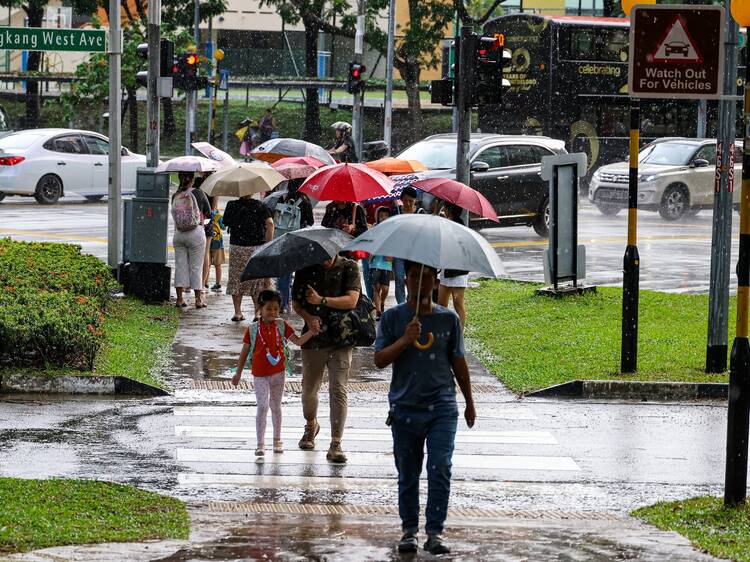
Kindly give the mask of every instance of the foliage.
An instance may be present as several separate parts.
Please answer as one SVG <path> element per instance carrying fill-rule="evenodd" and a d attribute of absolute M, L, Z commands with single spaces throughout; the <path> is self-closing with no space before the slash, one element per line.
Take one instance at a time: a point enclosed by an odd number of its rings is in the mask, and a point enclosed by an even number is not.
<path fill-rule="evenodd" d="M 638 373 L 631 375 L 619 375 L 622 292 L 620 288 L 598 287 L 596 293 L 558 299 L 535 295 L 535 290 L 540 285 L 502 281 L 483 281 L 478 289 L 467 290 L 467 322 L 466 331 L 471 347 L 484 361 L 486 366 L 513 391 L 522 393 L 577 379 L 655 380 L 660 381 L 727 381 L 727 376 L 708 375 L 703 371 L 707 325 L 708 295 L 669 294 L 647 291 L 640 292 Z M 728 325 L 733 326 L 734 321 L 731 317 Z"/>
<path fill-rule="evenodd" d="M 489 10 L 492 9 L 495 4 L 495 0 L 468 0 L 466 3 L 466 9 L 469 15 L 475 20 L 479 20 L 487 16 Z M 492 11 L 487 18 L 489 20 L 503 15 L 503 11 L 502 6 L 497 6 Z"/>
<path fill-rule="evenodd" d="M 0 477 L 0 553 L 20 552 L 61 545 L 137 541 L 171 538 L 176 539 L 188 539 L 190 523 L 184 502 L 128 486 L 106 482 L 58 479 L 48 480 L 31 480 Z"/>
<path fill-rule="evenodd" d="M 663 530 L 676 531 L 689 539 L 693 545 L 716 557 L 725 558 L 740 562 L 750 562 L 750 506 L 743 504 L 734 508 L 724 507 L 722 498 L 712 497 L 697 497 L 681 501 L 663 502 L 636 510 L 631 514 Z"/>
<path fill-rule="evenodd" d="M 83 369 L 91 368 L 94 358 L 103 338 L 102 324 L 104 320 L 103 312 L 107 293 L 116 286 L 105 264 L 93 257 L 80 254 L 80 247 L 60 244 L 18 242 L 3 238 L 0 242 L 0 364 L 19 366 L 53 364 Z"/>

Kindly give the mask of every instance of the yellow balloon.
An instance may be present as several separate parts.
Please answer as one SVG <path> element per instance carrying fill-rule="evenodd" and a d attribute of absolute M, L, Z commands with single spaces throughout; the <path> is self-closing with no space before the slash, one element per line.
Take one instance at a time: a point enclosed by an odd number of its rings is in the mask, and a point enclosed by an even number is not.
<path fill-rule="evenodd" d="M 214 53 L 214 58 L 218 61 L 220 61 L 224 59 L 225 54 L 223 50 L 221 49 L 217 49 Z"/>
<path fill-rule="evenodd" d="M 630 17 L 630 12 L 635 5 L 650 4 L 656 4 L 656 0 L 621 0 L 622 8 L 626 16 Z"/>
<path fill-rule="evenodd" d="M 750 26 L 750 2 L 747 0 L 731 0 L 731 14 L 735 21 L 742 27 Z"/>

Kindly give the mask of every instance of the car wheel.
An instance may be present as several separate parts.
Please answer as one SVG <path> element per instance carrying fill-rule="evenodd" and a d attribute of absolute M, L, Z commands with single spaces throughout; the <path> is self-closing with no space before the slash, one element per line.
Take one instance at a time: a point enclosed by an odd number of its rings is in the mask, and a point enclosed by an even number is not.
<path fill-rule="evenodd" d="M 4 200 L 6 198 L 6 194 L 4 192 L 0 192 L 0 201 Z"/>
<path fill-rule="evenodd" d="M 84 196 L 87 201 L 97 201 L 101 200 L 104 196 L 105 195 L 90 195 L 88 196 Z"/>
<path fill-rule="evenodd" d="M 600 204 L 596 206 L 602 215 L 609 216 L 615 216 L 621 211 L 621 207 L 614 205 L 610 205 Z"/>
<path fill-rule="evenodd" d="M 690 199 L 688 191 L 684 186 L 678 185 L 674 185 L 668 187 L 665 191 L 659 209 L 659 213 L 664 220 L 671 221 L 676 221 L 683 217 L 690 207 Z"/>
<path fill-rule="evenodd" d="M 61 179 L 57 176 L 53 174 L 47 174 L 42 177 L 37 184 L 34 196 L 38 203 L 43 204 L 53 204 L 59 200 L 63 193 L 63 187 Z"/>
<path fill-rule="evenodd" d="M 695 217 L 701 211 L 701 207 L 689 207 L 685 212 L 685 216 L 688 217 Z"/>
<path fill-rule="evenodd" d="M 549 235 L 550 211 L 548 198 L 546 197 L 540 208 L 539 212 L 535 218 L 532 226 L 535 232 L 542 238 L 547 238 Z"/>

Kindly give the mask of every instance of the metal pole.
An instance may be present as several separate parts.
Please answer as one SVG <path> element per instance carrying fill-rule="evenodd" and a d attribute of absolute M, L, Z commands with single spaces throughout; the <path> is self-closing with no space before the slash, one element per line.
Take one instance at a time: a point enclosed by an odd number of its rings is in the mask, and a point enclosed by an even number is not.
<path fill-rule="evenodd" d="M 698 114 L 697 129 L 696 138 L 706 138 L 707 112 L 707 100 L 703 99 L 698 101 Z"/>
<path fill-rule="evenodd" d="M 153 168 L 158 167 L 160 147 L 160 108 L 158 86 L 160 78 L 160 34 L 161 12 L 161 0 L 150 0 L 148 4 L 148 23 L 147 27 L 149 56 L 148 61 L 147 106 L 147 122 L 146 145 L 147 167 Z"/>
<path fill-rule="evenodd" d="M 114 271 L 119 270 L 120 254 L 122 247 L 121 200 L 121 74 L 122 40 L 120 4 L 119 0 L 110 0 L 109 9 L 109 139 L 108 163 L 109 167 L 108 202 L 108 265 Z"/>
<path fill-rule="evenodd" d="M 192 149 L 191 144 L 192 140 L 192 136 L 196 131 L 196 113 L 198 105 L 198 89 L 189 92 L 188 110 L 188 124 L 186 138 L 186 147 L 185 154 L 188 155 L 192 154 Z M 200 51 L 200 43 L 201 39 L 200 32 L 200 0 L 194 0 L 194 34 L 195 52 L 197 56 Z"/>
<path fill-rule="evenodd" d="M 640 261 L 637 246 L 637 209 L 640 108 L 639 100 L 631 98 L 630 117 L 630 156 L 628 210 L 628 238 L 623 265 L 623 294 L 622 317 L 621 364 L 621 373 L 634 373 L 637 369 L 637 344 L 638 322 L 639 288 L 639 269 Z"/>
<path fill-rule="evenodd" d="M 193 91 L 186 91 L 185 94 L 186 111 L 185 132 L 185 145 L 184 152 L 186 156 L 192 154 L 191 140 L 191 136 L 192 106 Z"/>
<path fill-rule="evenodd" d="M 473 68 L 472 57 L 476 50 L 476 37 L 473 32 L 473 25 L 464 25 L 461 29 L 460 41 L 457 46 L 458 52 L 455 87 L 456 95 L 456 105 L 458 109 L 458 133 L 457 140 L 456 177 L 457 181 L 469 185 L 470 175 L 468 158 L 470 145 L 471 121 L 471 101 L 473 77 Z"/>
<path fill-rule="evenodd" d="M 213 86 L 212 81 L 214 77 L 213 74 L 209 80 L 206 90 L 206 96 L 209 102 L 208 114 L 207 137 L 207 141 L 211 143 L 211 137 L 214 113 L 212 90 L 213 90 Z M 212 24 L 213 18 L 209 18 L 208 25 L 208 38 L 206 46 L 206 55 L 209 61 L 211 61 L 213 56 L 212 29 Z"/>
<path fill-rule="evenodd" d="M 724 503 L 729 506 L 745 502 L 747 485 L 748 439 L 750 408 L 750 344 L 748 340 L 748 306 L 750 298 L 750 65 L 747 65 L 745 78 L 744 115 L 745 130 L 742 181 L 740 207 L 740 230 L 739 255 L 736 272 L 738 278 L 736 324 L 736 336 L 734 340 L 730 358 L 730 369 L 728 411 L 727 446 Z"/>
<path fill-rule="evenodd" d="M 709 299 L 708 333 L 706 359 L 706 373 L 723 373 L 727 367 L 729 298 L 731 254 L 733 182 L 729 177 L 733 177 L 736 107 L 736 101 L 728 99 L 721 99 L 718 108 L 718 137 L 716 169 L 719 181 L 715 187 L 713 212 L 712 242 Z M 726 96 L 736 96 L 738 27 L 731 15 L 728 2 L 726 6 L 725 65 L 723 91 Z"/>
<path fill-rule="evenodd" d="M 223 126 L 223 150 L 226 151 L 228 150 L 228 138 L 229 116 L 229 88 L 227 87 L 224 100 L 223 117 L 224 121 Z"/>
<path fill-rule="evenodd" d="M 395 20 L 396 0 L 390 0 L 389 5 L 388 38 L 388 42 L 386 68 L 386 87 L 384 117 L 384 140 L 387 146 L 387 156 L 390 156 L 392 151 L 392 105 L 393 83 L 393 72 L 395 41 Z"/>
<path fill-rule="evenodd" d="M 457 96 L 457 87 L 455 86 L 458 74 L 457 71 L 458 51 L 458 46 L 460 38 L 460 33 L 461 23 L 458 12 L 457 10 L 454 19 L 454 36 L 453 45 L 449 51 L 449 59 L 448 76 L 454 80 L 454 96 Z M 458 133 L 459 112 L 456 100 L 454 98 L 454 105 L 452 109 L 452 133 Z"/>
<path fill-rule="evenodd" d="M 364 91 L 354 93 L 353 101 L 352 124 L 355 149 L 359 158 L 362 158 L 362 130 Z M 354 62 L 362 64 L 365 26 L 366 0 L 358 0 L 358 11 L 355 41 Z"/>

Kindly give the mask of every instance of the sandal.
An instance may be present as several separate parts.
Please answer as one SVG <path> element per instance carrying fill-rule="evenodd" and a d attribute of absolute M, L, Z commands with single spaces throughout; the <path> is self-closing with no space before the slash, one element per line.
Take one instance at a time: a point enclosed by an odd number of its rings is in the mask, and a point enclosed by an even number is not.
<path fill-rule="evenodd" d="M 231 319 L 231 321 L 236 322 L 244 321 L 246 317 L 242 316 L 233 316 Z"/>

